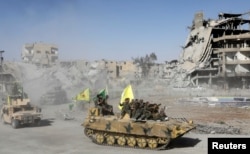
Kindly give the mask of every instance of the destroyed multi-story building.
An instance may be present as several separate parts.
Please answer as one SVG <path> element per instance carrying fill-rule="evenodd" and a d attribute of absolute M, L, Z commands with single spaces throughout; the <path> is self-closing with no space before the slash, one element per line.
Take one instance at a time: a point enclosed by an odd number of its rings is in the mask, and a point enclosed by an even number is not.
<path fill-rule="evenodd" d="M 160 78 L 164 79 L 169 80 L 171 80 L 173 77 L 174 79 L 175 71 L 177 68 L 178 64 L 178 60 L 175 59 L 170 61 L 165 61 L 165 63 L 163 64 L 159 64 L 155 65 L 158 66 L 158 71 L 156 71 L 160 73 L 158 74 L 156 76 L 158 75 Z"/>
<path fill-rule="evenodd" d="M 52 44 L 44 43 L 41 42 L 37 43 L 28 43 L 23 46 L 21 54 L 22 59 L 24 62 L 31 63 L 41 66 L 51 66 L 51 65 L 56 63 L 58 59 L 58 48 L 56 45 Z"/>
<path fill-rule="evenodd" d="M 115 79 L 113 78 L 118 78 L 131 76 L 135 76 L 135 72 L 136 74 L 138 71 L 136 65 L 133 64 L 133 61 L 118 61 L 104 60 L 104 59 L 98 62 L 101 64 L 103 64 L 104 68 L 105 70 L 106 68 L 109 77 Z"/>
<path fill-rule="evenodd" d="M 189 27 L 190 31 L 182 51 L 180 58 L 177 60 L 173 60 L 164 64 L 155 64 L 150 67 L 147 78 L 160 78 L 165 80 L 176 87 L 195 86 L 209 85 L 210 86 L 215 85 L 226 88 L 250 88 L 250 19 L 249 17 L 250 13 L 232 14 L 234 13 L 220 13 L 217 19 L 205 19 L 203 13 L 204 12 L 197 12 L 194 17 L 193 24 Z M 32 44 L 25 44 L 22 51 L 22 57 L 23 61 L 38 64 L 36 65 L 48 66 L 55 63 L 58 59 L 58 47 L 52 44 L 38 43 L 34 43 Z M 144 78 L 142 67 L 136 64 L 132 61 L 118 61 L 101 60 L 94 62 L 99 64 L 95 69 L 101 69 L 105 73 L 106 71 L 107 78 L 115 79 L 118 78 L 133 78 L 137 79 Z M 82 62 L 82 67 L 95 66 L 90 64 L 87 60 Z M 61 64 L 66 64 L 65 62 L 61 62 Z"/>
<path fill-rule="evenodd" d="M 235 87 L 236 88 L 249 88 L 250 84 L 250 21 L 247 17 L 248 13 L 237 14 L 229 13 L 220 13 L 217 20 L 209 19 L 205 20 L 203 16 L 203 12 L 199 12 L 195 14 L 192 26 L 188 28 L 190 28 L 190 32 L 186 42 L 183 47 L 183 51 L 179 60 L 181 70 L 185 70 L 186 76 L 190 81 L 191 85 L 196 86 L 203 84 L 212 85 L 218 85 L 225 88 Z"/>

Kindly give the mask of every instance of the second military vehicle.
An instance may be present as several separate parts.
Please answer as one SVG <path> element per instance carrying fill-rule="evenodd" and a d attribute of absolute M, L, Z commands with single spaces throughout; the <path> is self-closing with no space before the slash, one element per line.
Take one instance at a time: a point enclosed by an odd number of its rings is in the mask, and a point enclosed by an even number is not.
<path fill-rule="evenodd" d="M 5 64 L 3 64 L 3 60 L 2 53 L 5 51 L 0 51 L 0 82 L 1 80 L 0 87 L 0 99 L 1 111 L 0 117 L 3 123 L 7 123 L 11 124 L 13 128 L 17 128 L 21 126 L 22 125 L 39 125 L 42 117 L 41 110 L 39 107 L 34 106 L 30 104 L 30 99 L 29 99 L 27 94 L 23 91 L 23 88 L 19 82 L 17 82 L 17 78 L 15 77 L 14 73 L 12 73 L 8 70 L 13 70 L 7 67 L 9 66 Z"/>
<path fill-rule="evenodd" d="M 24 98 L 13 96 L 9 96 L 7 102 L 2 106 L 1 113 L 1 119 L 3 123 L 8 123 L 12 125 L 12 127 L 16 129 L 22 125 L 33 125 L 37 126 L 40 125 L 41 117 L 42 119 L 41 109 L 38 107 L 34 106 L 30 104 L 30 100 L 28 98 Z"/>

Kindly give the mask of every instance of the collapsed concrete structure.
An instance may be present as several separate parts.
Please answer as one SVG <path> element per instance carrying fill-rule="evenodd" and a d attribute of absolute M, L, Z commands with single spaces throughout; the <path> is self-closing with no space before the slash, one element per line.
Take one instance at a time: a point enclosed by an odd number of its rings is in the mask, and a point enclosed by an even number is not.
<path fill-rule="evenodd" d="M 201 84 L 214 85 L 212 84 L 218 85 L 226 89 L 231 87 L 238 88 L 250 88 L 250 20 L 245 17 L 248 13 L 239 14 L 225 13 L 220 13 L 217 20 L 210 19 L 204 20 L 202 11 L 195 14 L 192 26 L 190 28 L 190 32 L 186 42 L 183 47 L 183 51 L 179 60 L 179 68 L 185 71 L 186 75 L 185 78 L 189 80 L 191 85 L 196 86 L 203 85 Z"/>
<path fill-rule="evenodd" d="M 219 14 L 218 19 L 209 19 L 205 20 L 202 12 L 196 13 L 188 36 L 181 55 L 178 60 L 173 60 L 164 64 L 156 64 L 150 68 L 148 78 L 151 84 L 155 86 L 157 81 L 163 87 L 189 87 L 199 87 L 204 85 L 209 86 L 215 85 L 224 88 L 249 88 L 250 84 L 250 32 L 249 27 L 250 20 L 243 18 L 248 14 L 233 14 L 223 13 Z M 111 89 L 120 86 L 118 89 L 132 82 L 139 83 L 143 80 L 142 69 L 131 61 L 122 61 L 102 60 L 90 62 L 85 60 L 73 61 L 59 61 L 58 56 L 58 49 L 55 45 L 43 43 L 34 43 L 32 44 L 25 44 L 22 51 L 22 57 L 23 61 L 41 66 L 52 66 L 45 69 L 30 64 L 18 63 L 14 64 L 8 63 L 9 68 L 4 70 L 11 71 L 20 81 L 21 77 L 25 87 L 29 87 L 26 91 L 37 98 L 41 97 L 51 102 L 51 98 L 57 98 L 57 94 L 67 96 L 59 102 L 67 102 L 84 87 L 89 87 L 93 89 L 104 88 L 107 84 Z M 39 89 L 39 94 L 36 94 L 36 89 Z M 3 78 L 3 74 L 0 77 Z"/>

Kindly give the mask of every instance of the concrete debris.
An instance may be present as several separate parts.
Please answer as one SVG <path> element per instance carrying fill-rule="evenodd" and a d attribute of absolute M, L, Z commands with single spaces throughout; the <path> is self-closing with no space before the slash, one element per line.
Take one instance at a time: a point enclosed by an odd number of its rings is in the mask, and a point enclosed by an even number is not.
<path fill-rule="evenodd" d="M 69 112 L 65 111 L 57 111 L 56 113 L 55 111 L 55 116 L 57 119 L 66 121 L 69 120 L 76 120 L 74 116 L 71 116 L 73 115 Z"/>
<path fill-rule="evenodd" d="M 74 120 L 74 117 L 69 116 L 66 112 L 63 116 L 64 118 L 64 120 Z"/>
<path fill-rule="evenodd" d="M 235 127 L 222 124 L 221 125 L 217 124 L 209 124 L 211 125 L 205 124 L 198 124 L 196 128 L 195 132 L 203 134 L 240 134 L 240 132 L 241 132 L 239 128 L 235 128 Z"/>

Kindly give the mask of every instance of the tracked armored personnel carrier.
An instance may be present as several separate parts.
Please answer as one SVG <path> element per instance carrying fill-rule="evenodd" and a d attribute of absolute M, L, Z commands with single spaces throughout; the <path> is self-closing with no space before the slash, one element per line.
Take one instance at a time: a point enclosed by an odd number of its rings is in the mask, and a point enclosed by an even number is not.
<path fill-rule="evenodd" d="M 82 125 L 84 127 L 84 131 L 85 135 L 91 139 L 95 143 L 101 145 L 105 145 L 126 147 L 146 149 L 154 149 L 152 150 L 166 149 L 170 142 L 182 136 L 188 132 L 195 128 L 195 126 L 192 121 L 182 120 L 182 121 L 175 119 L 169 118 L 165 120 L 145 120 L 139 121 L 131 119 L 126 114 L 122 119 L 118 115 L 114 115 L 100 116 L 97 108 L 90 108 L 88 117 L 85 120 Z"/>
<path fill-rule="evenodd" d="M 39 107 L 34 106 L 30 104 L 30 100 L 27 98 L 13 97 L 13 96 L 8 98 L 8 102 L 2 106 L 1 111 L 1 119 L 3 123 L 8 123 L 12 125 L 12 127 L 16 129 L 17 128 L 21 126 L 28 125 L 32 125 L 39 126 L 42 117 L 41 110 Z"/>

